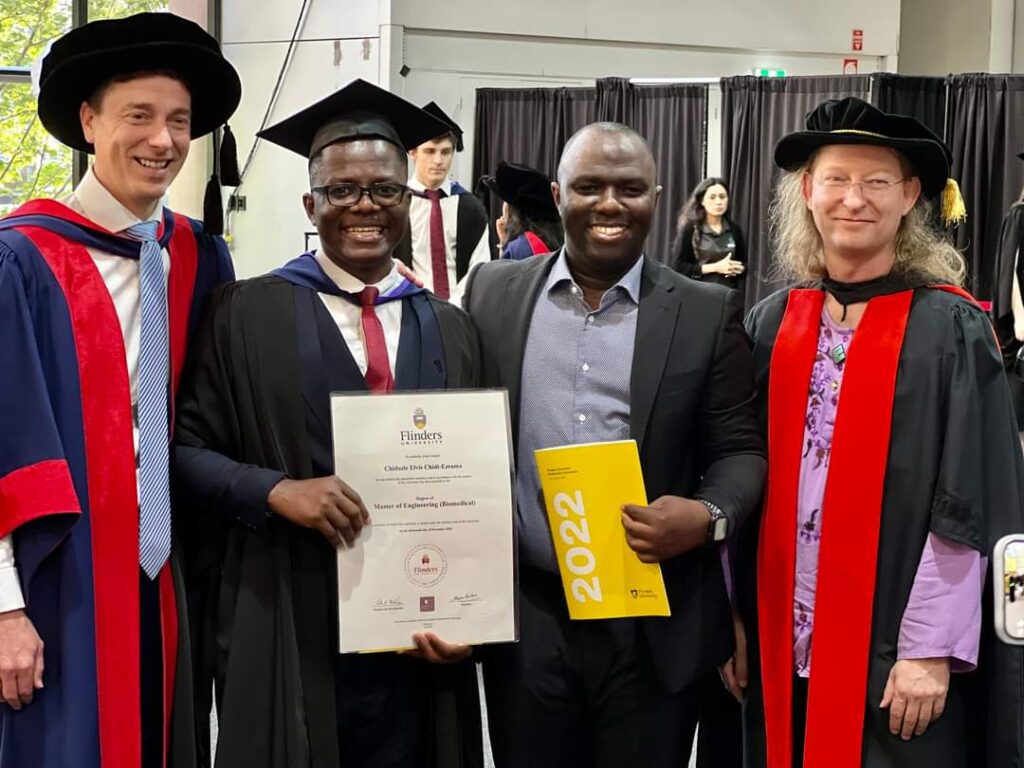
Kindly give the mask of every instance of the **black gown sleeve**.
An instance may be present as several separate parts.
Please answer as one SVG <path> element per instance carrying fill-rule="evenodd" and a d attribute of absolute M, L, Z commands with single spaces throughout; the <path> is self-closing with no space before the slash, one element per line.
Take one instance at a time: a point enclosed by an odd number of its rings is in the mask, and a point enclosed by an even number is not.
<path fill-rule="evenodd" d="M 935 533 L 967 545 L 990 557 L 996 542 L 1006 534 L 1024 532 L 1024 462 L 1009 394 L 992 328 L 983 310 L 962 301 L 952 306 L 953 316 L 942 353 L 950 374 L 942 456 L 931 509 L 930 529 Z M 1024 694 L 1024 648 L 1002 644 L 993 631 L 993 604 L 1002 595 L 993 595 L 990 560 L 982 602 L 982 636 L 977 669 L 965 689 L 966 731 L 972 735 L 967 765 L 1022 766 L 1021 757 L 1024 753 Z"/>
<path fill-rule="evenodd" d="M 283 472 L 235 461 L 230 456 L 239 454 L 239 416 L 234 395 L 237 384 L 232 375 L 233 365 L 229 356 L 232 345 L 231 303 L 236 292 L 230 287 L 215 295 L 208 316 L 196 335 L 182 382 L 177 411 L 172 470 L 177 492 L 199 509 L 208 510 L 234 518 L 258 530 L 265 530 L 268 512 L 267 497 L 271 489 L 286 476 Z"/>
<path fill-rule="evenodd" d="M 944 358 L 949 371 L 948 402 L 940 467 L 933 498 L 930 528 L 934 533 L 971 547 L 989 557 L 995 543 L 1002 535 L 1024 529 L 1021 495 L 1024 488 L 1024 467 L 1013 409 L 991 323 L 981 310 L 963 301 L 951 306 L 952 318 L 944 347 Z"/>

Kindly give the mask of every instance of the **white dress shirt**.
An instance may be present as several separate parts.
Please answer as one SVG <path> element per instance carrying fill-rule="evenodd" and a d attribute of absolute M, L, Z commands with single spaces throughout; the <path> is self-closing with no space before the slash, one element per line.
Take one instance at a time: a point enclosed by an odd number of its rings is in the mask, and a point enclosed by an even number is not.
<path fill-rule="evenodd" d="M 88 248 L 88 252 L 96 266 L 111 296 L 121 329 L 124 343 L 131 396 L 134 448 L 137 467 L 138 461 L 137 379 L 140 336 L 140 313 L 139 260 Z M 120 232 L 141 221 L 113 197 L 89 169 L 72 195 L 63 202 L 70 208 L 101 227 L 112 232 Z M 0 612 L 23 608 L 25 604 L 15 565 L 12 536 L 0 537 Z M 165 281 L 169 272 L 170 256 L 164 249 L 163 258 Z M 161 220 L 163 213 L 163 207 L 158 205 L 148 220 Z"/>
<path fill-rule="evenodd" d="M 336 324 L 361 373 L 365 376 L 368 364 L 365 341 L 362 330 L 362 307 L 344 298 L 330 294 L 318 292 L 320 298 Z M 383 328 L 391 372 L 394 377 L 401 329 L 403 301 L 395 300 L 374 306 L 374 310 Z M 357 294 L 367 285 L 338 266 L 319 250 L 314 256 L 328 277 L 342 290 L 349 293 Z M 398 271 L 398 262 L 393 262 L 391 272 L 382 280 L 371 285 L 384 294 L 396 287 L 404 279 Z"/>
<path fill-rule="evenodd" d="M 451 195 L 452 181 L 447 179 L 438 189 L 445 194 L 440 201 L 445 239 L 446 259 L 448 270 L 448 283 L 450 291 L 449 302 L 461 305 L 465 279 L 476 265 L 490 260 L 490 246 L 486 227 L 474 250 L 462 281 L 457 281 L 456 262 L 456 253 L 459 195 Z M 409 212 L 413 271 L 423 280 L 426 288 L 433 291 L 434 287 L 430 237 L 430 223 L 431 201 L 414 194 L 411 199 Z M 413 173 L 407 185 L 416 192 L 422 193 L 426 188 Z"/>

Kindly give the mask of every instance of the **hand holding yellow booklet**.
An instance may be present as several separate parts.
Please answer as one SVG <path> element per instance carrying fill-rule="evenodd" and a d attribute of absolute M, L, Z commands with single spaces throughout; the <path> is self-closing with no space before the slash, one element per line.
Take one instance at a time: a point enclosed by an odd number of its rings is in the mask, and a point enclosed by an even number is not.
<path fill-rule="evenodd" d="M 645 616 L 669 616 L 670 612 L 660 566 L 642 563 L 627 543 L 621 520 L 621 505 L 629 503 L 647 505 L 647 500 L 635 440 L 556 447 L 534 451 L 564 589 L 571 619 L 598 619 Z"/>

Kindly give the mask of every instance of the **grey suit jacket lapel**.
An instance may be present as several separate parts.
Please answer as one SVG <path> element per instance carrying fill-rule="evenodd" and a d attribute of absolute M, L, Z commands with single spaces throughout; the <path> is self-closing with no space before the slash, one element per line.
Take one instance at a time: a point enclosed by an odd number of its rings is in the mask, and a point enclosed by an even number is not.
<path fill-rule="evenodd" d="M 531 319 L 538 296 L 558 256 L 557 252 L 549 256 L 531 258 L 524 269 L 515 273 L 506 283 L 501 311 L 501 326 L 507 335 L 507 343 L 503 345 L 500 360 L 501 378 L 507 385 L 513 432 L 517 435 L 519 410 L 521 377 L 526 343 Z"/>
<path fill-rule="evenodd" d="M 630 383 L 630 435 L 637 441 L 638 449 L 642 447 L 657 391 L 663 375 L 676 326 L 679 312 L 679 301 L 672 284 L 661 280 L 662 268 L 646 257 L 642 275 L 640 297 Z"/>

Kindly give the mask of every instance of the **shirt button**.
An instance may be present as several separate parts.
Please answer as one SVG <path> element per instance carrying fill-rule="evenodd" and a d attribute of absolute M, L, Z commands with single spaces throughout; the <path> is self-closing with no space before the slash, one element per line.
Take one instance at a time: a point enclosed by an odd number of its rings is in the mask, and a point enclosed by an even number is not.
<path fill-rule="evenodd" d="M 582 414 L 580 414 L 579 413 L 578 418 L 580 422 L 585 422 L 586 418 L 586 416 Z"/>
<path fill-rule="evenodd" d="M 594 316 L 592 315 L 588 315 L 587 319 L 587 323 L 593 323 L 594 321 Z"/>
<path fill-rule="evenodd" d="M 578 294 L 579 290 L 578 289 L 574 284 L 572 287 L 571 285 L 571 293 L 574 295 Z"/>
<path fill-rule="evenodd" d="M 585 372 L 589 371 L 590 368 L 588 364 L 584 363 L 582 366 L 582 370 Z"/>

